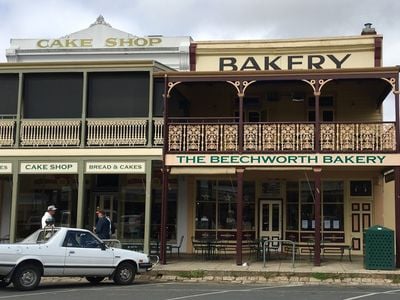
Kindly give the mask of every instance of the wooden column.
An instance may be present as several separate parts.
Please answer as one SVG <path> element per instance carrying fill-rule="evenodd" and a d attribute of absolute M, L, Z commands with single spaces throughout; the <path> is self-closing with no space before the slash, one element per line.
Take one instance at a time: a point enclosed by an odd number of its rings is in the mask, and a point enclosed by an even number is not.
<path fill-rule="evenodd" d="M 238 169 L 236 170 L 237 180 L 237 195 L 236 199 L 237 205 L 237 210 L 236 231 L 236 264 L 238 265 L 242 265 L 242 250 L 243 228 L 243 181 L 244 169 Z"/>
<path fill-rule="evenodd" d="M 239 121 L 238 140 L 238 148 L 239 154 L 242 154 L 243 152 L 243 144 L 244 136 L 243 138 L 244 130 L 243 109 L 243 100 L 244 96 L 243 92 L 238 94 L 239 98 Z"/>
<path fill-rule="evenodd" d="M 168 196 L 168 172 L 167 168 L 163 168 L 162 173 L 162 195 L 161 212 L 160 245 L 160 260 L 162 264 L 166 264 L 166 256 L 167 224 L 167 218 Z"/>
<path fill-rule="evenodd" d="M 396 256 L 396 267 L 400 269 L 400 166 L 394 167 L 395 177 L 395 222 Z M 400 107 L 399 92 L 400 94 L 398 78 L 397 77 L 394 89 L 395 101 L 395 105 L 396 137 L 396 153 L 399 154 L 400 152 Z"/>
<path fill-rule="evenodd" d="M 315 84 L 315 89 L 316 91 L 314 92 L 315 100 L 315 152 L 318 153 L 320 152 L 320 121 L 321 123 L 320 116 L 320 98 L 319 85 L 318 80 Z"/>
<path fill-rule="evenodd" d="M 316 266 L 320 266 L 321 262 L 320 257 L 321 247 L 320 249 L 321 239 L 321 169 L 320 167 L 316 167 L 315 169 L 314 167 L 314 173 L 315 189 L 314 194 L 315 204 L 314 202 L 315 208 L 314 207 L 315 215 L 315 237 L 314 258 L 314 265 Z"/>
<path fill-rule="evenodd" d="M 161 213 L 160 236 L 160 260 L 161 264 L 166 264 L 166 245 L 167 217 L 168 195 L 168 171 L 167 167 L 165 163 L 166 154 L 168 149 L 168 78 L 165 74 L 164 87 L 164 108 L 163 115 L 164 119 L 163 138 L 163 150 L 162 173 L 162 190 Z"/>

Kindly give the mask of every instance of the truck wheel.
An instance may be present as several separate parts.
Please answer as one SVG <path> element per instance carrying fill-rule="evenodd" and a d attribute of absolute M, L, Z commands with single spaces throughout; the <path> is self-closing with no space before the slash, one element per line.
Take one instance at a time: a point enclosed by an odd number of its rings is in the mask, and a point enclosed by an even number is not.
<path fill-rule="evenodd" d="M 19 266 L 15 272 L 12 280 L 13 284 L 16 289 L 25 291 L 34 289 L 39 285 L 41 278 L 41 272 L 37 266 L 31 264 L 27 264 L 25 265 Z"/>
<path fill-rule="evenodd" d="M 136 267 L 132 264 L 128 262 L 122 262 L 117 268 L 113 277 L 113 279 L 116 284 L 123 285 L 127 285 L 132 283 L 135 277 L 136 271 Z"/>
<path fill-rule="evenodd" d="M 86 277 L 87 280 L 92 284 L 96 284 L 100 283 L 103 279 L 104 280 L 105 277 L 98 277 L 92 276 L 94 277 Z"/>

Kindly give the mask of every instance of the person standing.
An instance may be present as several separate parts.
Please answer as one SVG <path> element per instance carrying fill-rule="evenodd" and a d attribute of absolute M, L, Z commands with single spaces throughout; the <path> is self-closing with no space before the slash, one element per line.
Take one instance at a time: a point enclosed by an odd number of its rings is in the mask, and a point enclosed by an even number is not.
<path fill-rule="evenodd" d="M 41 220 L 42 229 L 43 227 L 44 229 L 47 225 L 52 223 L 54 226 L 54 216 L 56 212 L 57 208 L 53 205 L 51 205 L 47 207 L 47 211 L 44 214 Z"/>
<path fill-rule="evenodd" d="M 94 229 L 94 231 L 100 239 L 110 239 L 110 227 L 111 225 L 109 219 L 107 218 L 104 210 L 98 210 L 97 212 L 98 220 Z"/>

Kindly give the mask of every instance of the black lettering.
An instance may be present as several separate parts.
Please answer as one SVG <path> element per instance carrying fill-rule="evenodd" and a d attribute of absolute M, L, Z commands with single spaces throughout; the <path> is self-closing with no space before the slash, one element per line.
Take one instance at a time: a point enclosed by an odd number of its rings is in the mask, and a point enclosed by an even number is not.
<path fill-rule="evenodd" d="M 314 69 L 312 68 L 318 69 L 322 69 L 321 65 L 325 62 L 325 60 L 324 56 L 320 55 L 309 55 L 308 58 L 308 69 Z"/>
<path fill-rule="evenodd" d="M 346 54 L 344 58 L 342 60 L 338 60 L 334 55 L 328 54 L 330 55 L 327 55 L 328 58 L 332 60 L 332 62 L 334 62 L 336 66 L 336 68 L 340 69 L 341 68 L 343 63 L 352 55 L 350 54 Z"/>
<path fill-rule="evenodd" d="M 282 56 L 278 56 L 271 61 L 270 60 L 269 56 L 266 56 L 264 59 L 264 69 L 266 70 L 270 70 L 270 66 L 273 70 L 281 70 L 281 69 L 276 63 L 281 57 Z"/>
<path fill-rule="evenodd" d="M 236 58 L 232 57 L 227 57 L 223 58 L 220 58 L 219 69 L 221 71 L 225 71 L 225 67 L 229 67 L 231 68 L 230 71 L 237 71 L 238 69 L 237 65 L 236 64 L 237 61 Z"/>
<path fill-rule="evenodd" d="M 288 56 L 288 68 L 289 70 L 293 69 L 293 65 L 301 65 L 302 63 L 302 61 L 293 61 L 296 59 L 302 59 L 303 57 L 302 55 L 299 55 L 295 56 Z"/>
<path fill-rule="evenodd" d="M 255 57 L 248 57 L 244 63 L 240 70 L 242 71 L 245 70 L 261 70 L 261 69 L 254 58 Z"/>

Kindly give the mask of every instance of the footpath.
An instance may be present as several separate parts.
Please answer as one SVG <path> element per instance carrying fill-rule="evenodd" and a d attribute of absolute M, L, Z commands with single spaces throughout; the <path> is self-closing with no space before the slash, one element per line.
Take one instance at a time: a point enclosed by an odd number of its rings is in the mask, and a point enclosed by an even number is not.
<path fill-rule="evenodd" d="M 381 285 L 400 286 L 400 269 L 394 270 L 366 270 L 363 265 L 362 257 L 353 257 L 352 263 L 344 258 L 342 262 L 338 257 L 330 257 L 322 261 L 321 266 L 315 267 L 312 262 L 305 258 L 296 261 L 294 269 L 290 260 L 277 260 L 267 261 L 265 268 L 263 262 L 247 262 L 241 266 L 237 266 L 233 259 L 227 260 L 215 260 L 209 261 L 198 259 L 192 259 L 184 258 L 168 260 L 166 265 L 156 265 L 151 272 L 146 274 L 137 276 L 139 280 L 160 281 L 203 282 L 224 282 L 248 284 L 249 283 L 272 283 L 277 284 L 281 283 L 306 284 L 333 284 L 356 285 Z"/>

